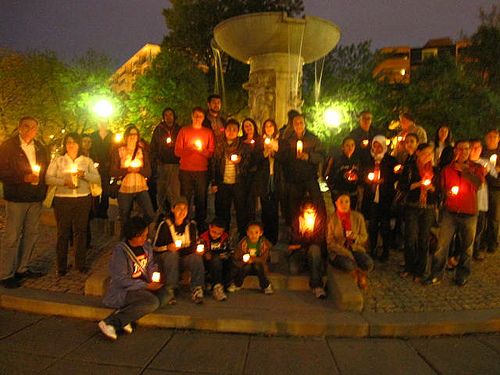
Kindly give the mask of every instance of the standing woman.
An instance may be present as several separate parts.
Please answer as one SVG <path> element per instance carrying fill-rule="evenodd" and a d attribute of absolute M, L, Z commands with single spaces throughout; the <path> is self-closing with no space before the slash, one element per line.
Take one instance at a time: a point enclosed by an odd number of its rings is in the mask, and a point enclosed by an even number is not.
<path fill-rule="evenodd" d="M 255 121 L 251 118 L 245 118 L 242 123 L 242 142 L 247 145 L 250 152 L 250 160 L 248 169 L 245 178 L 245 183 L 242 185 L 246 188 L 245 196 L 247 196 L 247 206 L 246 210 L 247 214 L 247 223 L 251 222 L 256 220 L 256 208 L 257 198 L 255 180 L 257 168 L 257 143 L 259 139 L 258 127 Z"/>
<path fill-rule="evenodd" d="M 260 199 L 262 210 L 261 216 L 264 228 L 264 235 L 273 245 L 277 243 L 279 232 L 279 199 L 278 188 L 280 185 L 278 180 L 279 176 L 279 167 L 274 155 L 279 149 L 278 139 L 279 141 L 279 133 L 276 122 L 271 119 L 267 119 L 263 125 L 263 137 L 259 141 L 257 148 L 257 169 L 255 178 L 256 194 Z"/>
<path fill-rule="evenodd" d="M 440 170 L 450 163 L 454 157 L 454 153 L 453 148 L 454 144 L 451 130 L 448 125 L 444 124 L 439 127 L 436 132 L 434 142 L 434 161 Z"/>
<path fill-rule="evenodd" d="M 438 196 L 439 178 L 437 168 L 433 166 L 433 160 L 434 152 L 433 148 L 430 144 L 424 143 L 418 146 L 416 153 L 416 158 L 409 158 L 405 164 L 399 184 L 402 191 L 406 192 L 405 215 L 405 242 L 404 247 L 405 267 L 400 277 L 412 276 L 415 282 L 420 282 L 426 271 L 428 262 L 431 227 L 435 220 L 435 210 L 439 202 Z"/>
<path fill-rule="evenodd" d="M 112 155 L 110 175 L 121 182 L 117 198 L 118 202 L 121 222 L 124 223 L 130 218 L 135 200 L 143 212 L 145 221 L 149 224 L 154 220 L 154 211 L 148 191 L 147 180 L 151 174 L 151 168 L 148 150 L 140 139 L 139 129 L 135 125 L 131 124 L 127 126 L 124 135 L 124 144 L 113 150 Z M 121 234 L 123 237 L 123 229 Z"/>
<path fill-rule="evenodd" d="M 100 176 L 91 159 L 81 154 L 81 137 L 76 133 L 69 133 L 63 139 L 63 150 L 64 154 L 53 159 L 48 168 L 46 176 L 46 185 L 55 185 L 56 189 L 53 203 L 57 226 L 57 276 L 64 276 L 67 272 L 68 245 L 72 234 L 74 235 L 74 243 L 76 248 L 75 265 L 78 270 L 83 273 L 88 271 L 86 264 L 88 220 L 92 202 L 90 187 L 90 183 L 100 184 Z"/>

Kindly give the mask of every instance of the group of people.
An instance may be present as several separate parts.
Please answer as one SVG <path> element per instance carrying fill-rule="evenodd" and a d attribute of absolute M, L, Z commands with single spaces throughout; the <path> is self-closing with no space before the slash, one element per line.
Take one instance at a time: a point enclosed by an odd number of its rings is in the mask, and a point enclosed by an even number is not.
<path fill-rule="evenodd" d="M 141 138 L 139 128 L 132 124 L 126 127 L 121 145 L 114 145 L 112 134 L 103 122 L 92 135 L 64 134 L 62 154 L 50 160 L 45 148 L 35 139 L 39 122 L 31 117 L 21 118 L 16 135 L 1 145 L 0 176 L 4 186 L 7 220 L 0 265 L 0 279 L 3 287 L 18 288 L 23 278 L 40 276 L 28 267 L 37 236 L 41 202 L 51 194 L 57 223 L 57 274 L 64 277 L 68 269 L 68 245 L 74 241 L 76 270 L 87 273 L 86 253 L 89 243 L 89 219 L 106 218 L 110 196 L 117 198 L 122 226 L 120 243 L 114 249 L 110 266 L 111 280 L 104 303 L 118 310 L 98 324 L 105 336 L 116 339 L 118 331 L 132 332 L 131 322 L 165 304 L 175 304 L 180 274 L 184 268 L 190 271 L 191 300 L 200 304 L 208 290 L 218 302 L 227 300 L 227 292 L 238 291 L 248 273 L 257 274 L 261 290 L 267 295 L 274 292 L 267 274 L 270 250 L 278 242 L 280 213 L 287 229 L 288 261 L 291 275 L 308 269 L 311 289 L 316 298 L 326 298 L 323 279 L 327 265 L 350 273 L 361 289 L 367 288 L 367 273 L 374 268 L 374 260 L 387 261 L 391 249 L 403 247 L 404 263 L 400 275 L 425 285 L 441 282 L 446 267 L 455 268 L 455 283 L 461 287 L 467 282 L 471 271 L 471 259 L 484 260 L 486 251 L 495 252 L 498 246 L 499 196 L 496 159 L 500 134 L 497 129 L 487 130 L 484 148 L 481 139 L 453 141 L 450 126 L 440 126 L 433 141 L 429 141 L 425 130 L 417 125 L 409 113 L 401 113 L 399 121 L 401 130 L 391 139 L 372 127 L 372 113 L 364 110 L 359 116 L 359 124 L 343 141 L 340 148 L 327 153 L 319 138 L 309 131 L 304 114 L 291 110 L 287 124 L 280 128 L 273 119 L 266 119 L 260 128 L 252 118 L 241 121 L 221 117 L 222 100 L 219 95 L 210 95 L 207 101 L 208 109 L 193 107 L 190 125 L 178 126 L 174 109 L 166 108 L 148 143 Z M 328 214 L 319 183 L 322 178 L 328 183 L 335 211 Z M 207 203 L 210 193 L 214 194 L 215 218 L 207 223 Z M 237 234 L 230 236 L 233 206 Z M 134 206 L 143 212 L 135 217 Z M 440 228 L 437 237 L 432 227 Z"/>

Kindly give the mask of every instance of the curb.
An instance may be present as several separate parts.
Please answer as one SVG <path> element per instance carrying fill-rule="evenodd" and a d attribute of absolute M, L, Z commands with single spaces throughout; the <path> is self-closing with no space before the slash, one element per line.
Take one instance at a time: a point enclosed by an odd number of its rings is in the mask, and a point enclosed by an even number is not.
<path fill-rule="evenodd" d="M 165 307 L 154 313 L 143 317 L 138 323 L 143 326 L 160 328 L 189 329 L 204 331 L 247 334 L 258 334 L 278 336 L 303 336 L 362 337 L 420 337 L 446 335 L 459 335 L 475 333 L 489 333 L 500 332 L 500 309 L 450 312 L 404 313 L 340 312 L 335 310 L 332 304 L 321 312 L 313 311 L 314 315 L 309 312 L 293 311 L 288 314 L 276 314 L 276 311 L 256 312 L 244 307 L 237 308 L 233 306 L 207 303 L 201 307 L 182 301 L 173 308 Z M 20 288 L 15 290 L 0 289 L 0 307 L 29 313 L 53 315 L 97 321 L 102 319 L 111 313 L 111 309 L 102 306 L 100 298 Z"/>

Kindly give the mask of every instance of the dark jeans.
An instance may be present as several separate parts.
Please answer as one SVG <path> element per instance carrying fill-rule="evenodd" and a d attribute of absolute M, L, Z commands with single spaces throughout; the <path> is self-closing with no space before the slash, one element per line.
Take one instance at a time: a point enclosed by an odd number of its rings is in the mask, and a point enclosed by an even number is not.
<path fill-rule="evenodd" d="M 330 263 L 335 267 L 345 271 L 351 272 L 358 268 L 364 271 L 368 272 L 372 271 L 374 267 L 374 263 L 371 257 L 367 254 L 360 252 L 352 251 L 353 258 L 346 256 L 340 255 L 336 255 Z"/>
<path fill-rule="evenodd" d="M 295 275 L 299 274 L 305 267 L 306 261 L 308 265 L 310 274 L 310 288 L 323 287 L 322 277 L 323 271 L 323 260 L 320 246 L 316 244 L 312 244 L 307 247 L 292 251 L 289 257 L 289 264 L 290 274 Z"/>
<path fill-rule="evenodd" d="M 162 269 L 165 276 L 166 275 L 165 285 L 169 288 L 178 288 L 180 269 L 187 269 L 191 275 L 191 284 L 190 286 L 192 290 L 197 287 L 203 287 L 205 283 L 205 270 L 202 256 L 195 253 L 181 256 L 178 252 L 165 251 L 155 253 L 155 260 Z"/>
<path fill-rule="evenodd" d="M 246 227 L 248 223 L 247 202 L 248 197 L 244 188 L 241 184 L 238 183 L 234 184 L 223 184 L 219 185 L 215 197 L 215 213 L 217 217 L 223 219 L 226 224 L 226 230 L 229 232 L 231 220 L 231 208 L 233 201 L 235 206 L 237 226 L 240 237 L 244 236 L 246 232 Z"/>
<path fill-rule="evenodd" d="M 231 258 L 226 259 L 222 259 L 217 255 L 212 255 L 212 257 L 209 261 L 205 259 L 205 268 L 209 273 L 212 285 L 221 284 L 226 288 L 229 286 L 232 280 L 233 263 Z"/>
<path fill-rule="evenodd" d="M 486 236 L 488 252 L 493 252 L 497 251 L 499 243 L 500 227 L 500 190 L 496 190 L 490 189 L 489 192 L 488 202 L 489 206 L 488 215 L 487 232 Z"/>
<path fill-rule="evenodd" d="M 478 216 L 475 237 L 474 241 L 473 252 L 474 256 L 478 256 L 480 253 L 484 252 L 485 248 L 483 246 L 486 241 L 484 239 L 486 234 L 487 222 L 487 212 L 483 211 L 479 211 Z"/>
<path fill-rule="evenodd" d="M 415 276 L 421 277 L 425 274 L 428 262 L 430 239 L 430 230 L 435 220 L 433 208 L 426 208 L 406 207 L 405 212 L 405 239 L 404 248 L 405 270 Z"/>
<path fill-rule="evenodd" d="M 262 290 L 268 287 L 270 283 L 266 275 L 266 272 L 264 264 L 259 262 L 254 262 L 256 263 L 245 264 L 241 266 L 235 266 L 235 284 L 237 287 L 241 287 L 243 283 L 245 277 L 250 274 L 256 274 L 259 280 L 259 285 Z"/>
<path fill-rule="evenodd" d="M 456 271 L 456 277 L 463 278 L 467 278 L 471 272 L 471 258 L 473 251 L 473 243 L 475 234 L 477 219 L 477 215 L 470 215 L 453 213 L 443 210 L 438 240 L 437 249 L 432 259 L 431 277 L 442 277 L 448 256 L 449 246 L 453 236 L 457 230 L 460 237 L 459 246 L 457 253 L 459 262 Z"/>
<path fill-rule="evenodd" d="M 117 197 L 119 208 L 122 227 L 122 232 L 124 223 L 130 218 L 133 207 L 134 200 L 136 202 L 143 212 L 144 220 L 148 223 L 153 222 L 155 214 L 150 197 L 148 191 L 143 191 L 138 193 L 123 193 L 119 192 Z"/>
<path fill-rule="evenodd" d="M 276 192 L 275 192 L 266 196 L 261 196 L 260 199 L 262 211 L 261 215 L 262 221 L 264 228 L 264 235 L 273 245 L 278 242 L 279 230 L 279 201 Z"/>
<path fill-rule="evenodd" d="M 101 178 L 102 192 L 101 196 L 95 199 L 93 209 L 95 218 L 99 218 L 106 219 L 108 218 L 109 198 L 110 180 L 110 176 L 103 173 L 99 170 Z"/>
<path fill-rule="evenodd" d="M 194 196 L 195 214 L 195 220 L 197 224 L 199 233 L 201 233 L 206 230 L 207 204 L 208 174 L 206 171 L 196 172 L 180 170 L 179 173 L 180 187 L 181 195 L 186 197 L 189 203 Z"/>
<path fill-rule="evenodd" d="M 87 243 L 88 219 L 92 203 L 92 199 L 90 195 L 76 198 L 64 197 L 55 197 L 53 201 L 54 211 L 57 224 L 57 243 L 56 247 L 57 257 L 57 271 L 64 274 L 67 270 L 68 245 L 72 235 L 74 236 L 75 254 L 75 266 L 80 271 L 84 271 L 86 267 Z"/>
<path fill-rule="evenodd" d="M 165 286 L 156 291 L 142 290 L 136 290 L 128 291 L 126 295 L 124 307 L 120 308 L 103 320 L 108 324 L 111 325 L 116 329 L 120 329 L 128 324 L 137 320 L 146 315 L 155 311 L 166 303 L 166 299 L 167 295 Z"/>
<path fill-rule="evenodd" d="M 179 164 L 160 164 L 158 167 L 157 192 L 157 201 L 158 209 L 160 213 L 165 212 L 169 213 L 172 202 L 176 200 L 180 195 L 179 168 Z"/>
<path fill-rule="evenodd" d="M 376 251 L 379 229 L 382 237 L 383 247 L 383 255 L 389 255 L 389 247 L 391 242 L 390 221 L 391 214 L 390 207 L 376 203 L 371 203 L 369 209 L 369 213 L 367 219 L 369 221 L 368 226 L 368 231 L 370 243 L 370 249 L 372 257 L 376 256 Z"/>

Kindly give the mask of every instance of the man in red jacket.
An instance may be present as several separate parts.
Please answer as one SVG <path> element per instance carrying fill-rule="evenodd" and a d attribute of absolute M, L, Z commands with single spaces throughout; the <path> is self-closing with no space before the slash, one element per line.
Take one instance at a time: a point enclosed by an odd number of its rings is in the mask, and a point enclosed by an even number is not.
<path fill-rule="evenodd" d="M 194 197 L 195 211 L 195 218 L 199 233 L 204 232 L 207 228 L 205 221 L 207 214 L 208 164 L 209 166 L 209 159 L 213 156 L 215 146 L 213 131 L 202 126 L 205 115 L 202 107 L 195 107 L 192 111 L 192 125 L 181 128 L 177 136 L 175 147 L 175 155 L 180 158 L 179 176 L 181 195 L 186 197 L 189 203 L 191 203 L 191 198 Z"/>
<path fill-rule="evenodd" d="M 431 275 L 423 281 L 427 285 L 436 284 L 441 281 L 448 254 L 449 246 L 453 236 L 456 232 L 460 237 L 457 252 L 459 263 L 456 269 L 455 280 L 456 285 L 461 286 L 465 285 L 471 272 L 471 259 L 473 251 L 473 245 L 476 228 L 478 210 L 477 205 L 477 190 L 484 181 L 483 167 L 469 160 L 470 146 L 469 141 L 458 141 L 454 148 L 455 160 L 443 169 L 441 176 L 441 186 L 444 198 L 444 204 L 437 249 L 432 259 Z"/>

